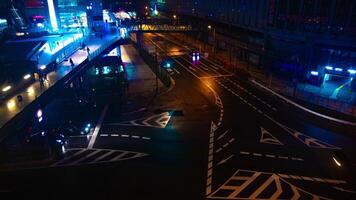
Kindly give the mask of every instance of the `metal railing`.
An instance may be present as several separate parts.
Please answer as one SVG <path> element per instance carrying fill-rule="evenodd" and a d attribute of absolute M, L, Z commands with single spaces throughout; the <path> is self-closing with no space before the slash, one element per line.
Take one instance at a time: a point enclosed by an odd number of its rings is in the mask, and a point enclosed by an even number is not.
<path fill-rule="evenodd" d="M 88 57 L 88 61 L 91 61 L 92 60 L 99 55 L 106 49 L 111 45 L 116 42 L 119 38 L 120 37 L 116 36 L 115 37 L 106 42 L 106 43 L 99 48 L 94 51 L 95 52 L 89 53 Z"/>
<path fill-rule="evenodd" d="M 130 29 L 132 30 L 130 31 L 144 31 L 142 32 L 149 31 L 167 31 L 171 32 L 188 31 L 194 31 L 193 27 L 190 25 L 178 25 L 180 26 L 175 25 L 171 25 L 165 24 L 161 25 L 147 24 L 140 24 L 138 25 L 132 25 Z"/>

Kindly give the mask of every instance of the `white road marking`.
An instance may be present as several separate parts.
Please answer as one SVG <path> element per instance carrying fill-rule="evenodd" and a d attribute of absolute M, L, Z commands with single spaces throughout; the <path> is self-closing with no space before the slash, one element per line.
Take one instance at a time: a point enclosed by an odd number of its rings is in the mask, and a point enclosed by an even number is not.
<path fill-rule="evenodd" d="M 298 108 L 310 113 L 319 117 L 325 118 L 325 119 L 333 121 L 344 124 L 354 126 L 356 126 L 356 123 L 348 121 L 342 120 L 328 116 L 324 115 L 309 109 L 302 106 L 298 104 L 293 101 L 292 101 L 285 97 L 273 91 L 259 83 L 253 80 L 252 82 L 270 92 L 280 98 L 286 102 L 291 103 L 289 104 L 293 105 Z"/>
<path fill-rule="evenodd" d="M 229 131 L 228 130 L 226 131 L 222 134 L 219 136 L 217 140 L 219 140 L 225 136 Z"/>
<path fill-rule="evenodd" d="M 107 134 L 102 134 L 99 136 L 106 137 L 109 135 Z"/>
<path fill-rule="evenodd" d="M 299 158 L 292 157 L 290 158 L 286 156 L 282 156 L 269 154 L 253 153 L 244 151 L 240 151 L 240 154 L 246 155 L 250 155 L 258 157 L 264 157 L 268 158 L 281 159 L 287 160 L 291 159 L 289 160 L 300 161 L 304 161 L 303 159 Z"/>
<path fill-rule="evenodd" d="M 121 137 L 129 137 L 129 135 L 121 135 Z"/>
<path fill-rule="evenodd" d="M 92 152 L 91 153 L 86 155 L 75 161 L 70 164 L 76 164 L 88 158 L 89 158 L 94 155 L 100 152 L 100 150 L 96 150 Z"/>
<path fill-rule="evenodd" d="M 73 154 L 68 157 L 66 157 L 63 159 L 51 165 L 54 166 L 59 165 L 59 164 L 64 162 L 82 153 L 87 149 L 82 149 L 77 152 Z"/>
<path fill-rule="evenodd" d="M 110 151 L 106 153 L 97 158 L 93 161 L 92 162 L 94 163 L 110 155 L 116 151 Z"/>
<path fill-rule="evenodd" d="M 235 155 L 233 154 L 228 157 L 224 159 L 217 163 L 217 165 L 220 165 L 225 163 Z"/>
<path fill-rule="evenodd" d="M 113 158 L 111 159 L 110 160 L 110 161 L 114 161 L 120 158 L 121 158 L 129 153 L 130 152 L 123 152 Z"/>
<path fill-rule="evenodd" d="M 173 69 L 177 74 L 181 74 L 180 73 L 177 69 L 173 68 Z"/>
<path fill-rule="evenodd" d="M 91 137 L 87 148 L 90 149 L 94 148 L 93 147 L 99 132 L 105 116 L 108 108 L 109 107 L 108 103 L 104 108 L 97 124 L 92 135 L 92 137 Z"/>

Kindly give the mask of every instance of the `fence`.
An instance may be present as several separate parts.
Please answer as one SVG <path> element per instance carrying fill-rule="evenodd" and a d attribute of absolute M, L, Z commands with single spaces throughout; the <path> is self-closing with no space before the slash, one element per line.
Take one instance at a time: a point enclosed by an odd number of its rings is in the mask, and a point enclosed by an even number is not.
<path fill-rule="evenodd" d="M 165 68 L 161 67 L 157 60 L 155 59 L 153 55 L 149 54 L 145 49 L 139 49 L 137 45 L 135 43 L 134 45 L 138 50 L 140 55 L 146 63 L 150 68 L 162 82 L 166 87 L 169 87 L 171 83 L 171 79 L 169 74 L 167 70 Z"/>

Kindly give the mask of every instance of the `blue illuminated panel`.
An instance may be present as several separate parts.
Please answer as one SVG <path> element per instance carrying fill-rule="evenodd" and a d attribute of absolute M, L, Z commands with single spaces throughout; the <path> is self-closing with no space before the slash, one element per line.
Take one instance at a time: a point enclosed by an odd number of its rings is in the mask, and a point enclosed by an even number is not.
<path fill-rule="evenodd" d="M 54 5 L 53 0 L 47 0 L 48 7 L 50 19 L 51 24 L 52 28 L 53 31 L 57 31 L 58 30 L 58 26 L 56 17 Z"/>

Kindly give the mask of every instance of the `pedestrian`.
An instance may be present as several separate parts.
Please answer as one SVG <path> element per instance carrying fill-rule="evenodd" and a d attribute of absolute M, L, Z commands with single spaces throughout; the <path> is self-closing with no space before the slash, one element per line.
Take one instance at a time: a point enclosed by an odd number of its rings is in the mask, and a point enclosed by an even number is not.
<path fill-rule="evenodd" d="M 72 68 L 73 70 L 74 64 L 74 63 L 71 57 L 69 60 L 69 61 Z"/>
<path fill-rule="evenodd" d="M 39 80 L 41 89 L 45 88 L 44 87 L 44 83 L 43 76 L 42 78 L 41 76 Z"/>
<path fill-rule="evenodd" d="M 87 45 L 86 51 L 87 49 L 88 56 L 90 52 L 90 49 Z"/>
<path fill-rule="evenodd" d="M 22 102 L 23 100 L 23 99 L 22 95 L 18 95 L 17 98 L 18 102 Z"/>

